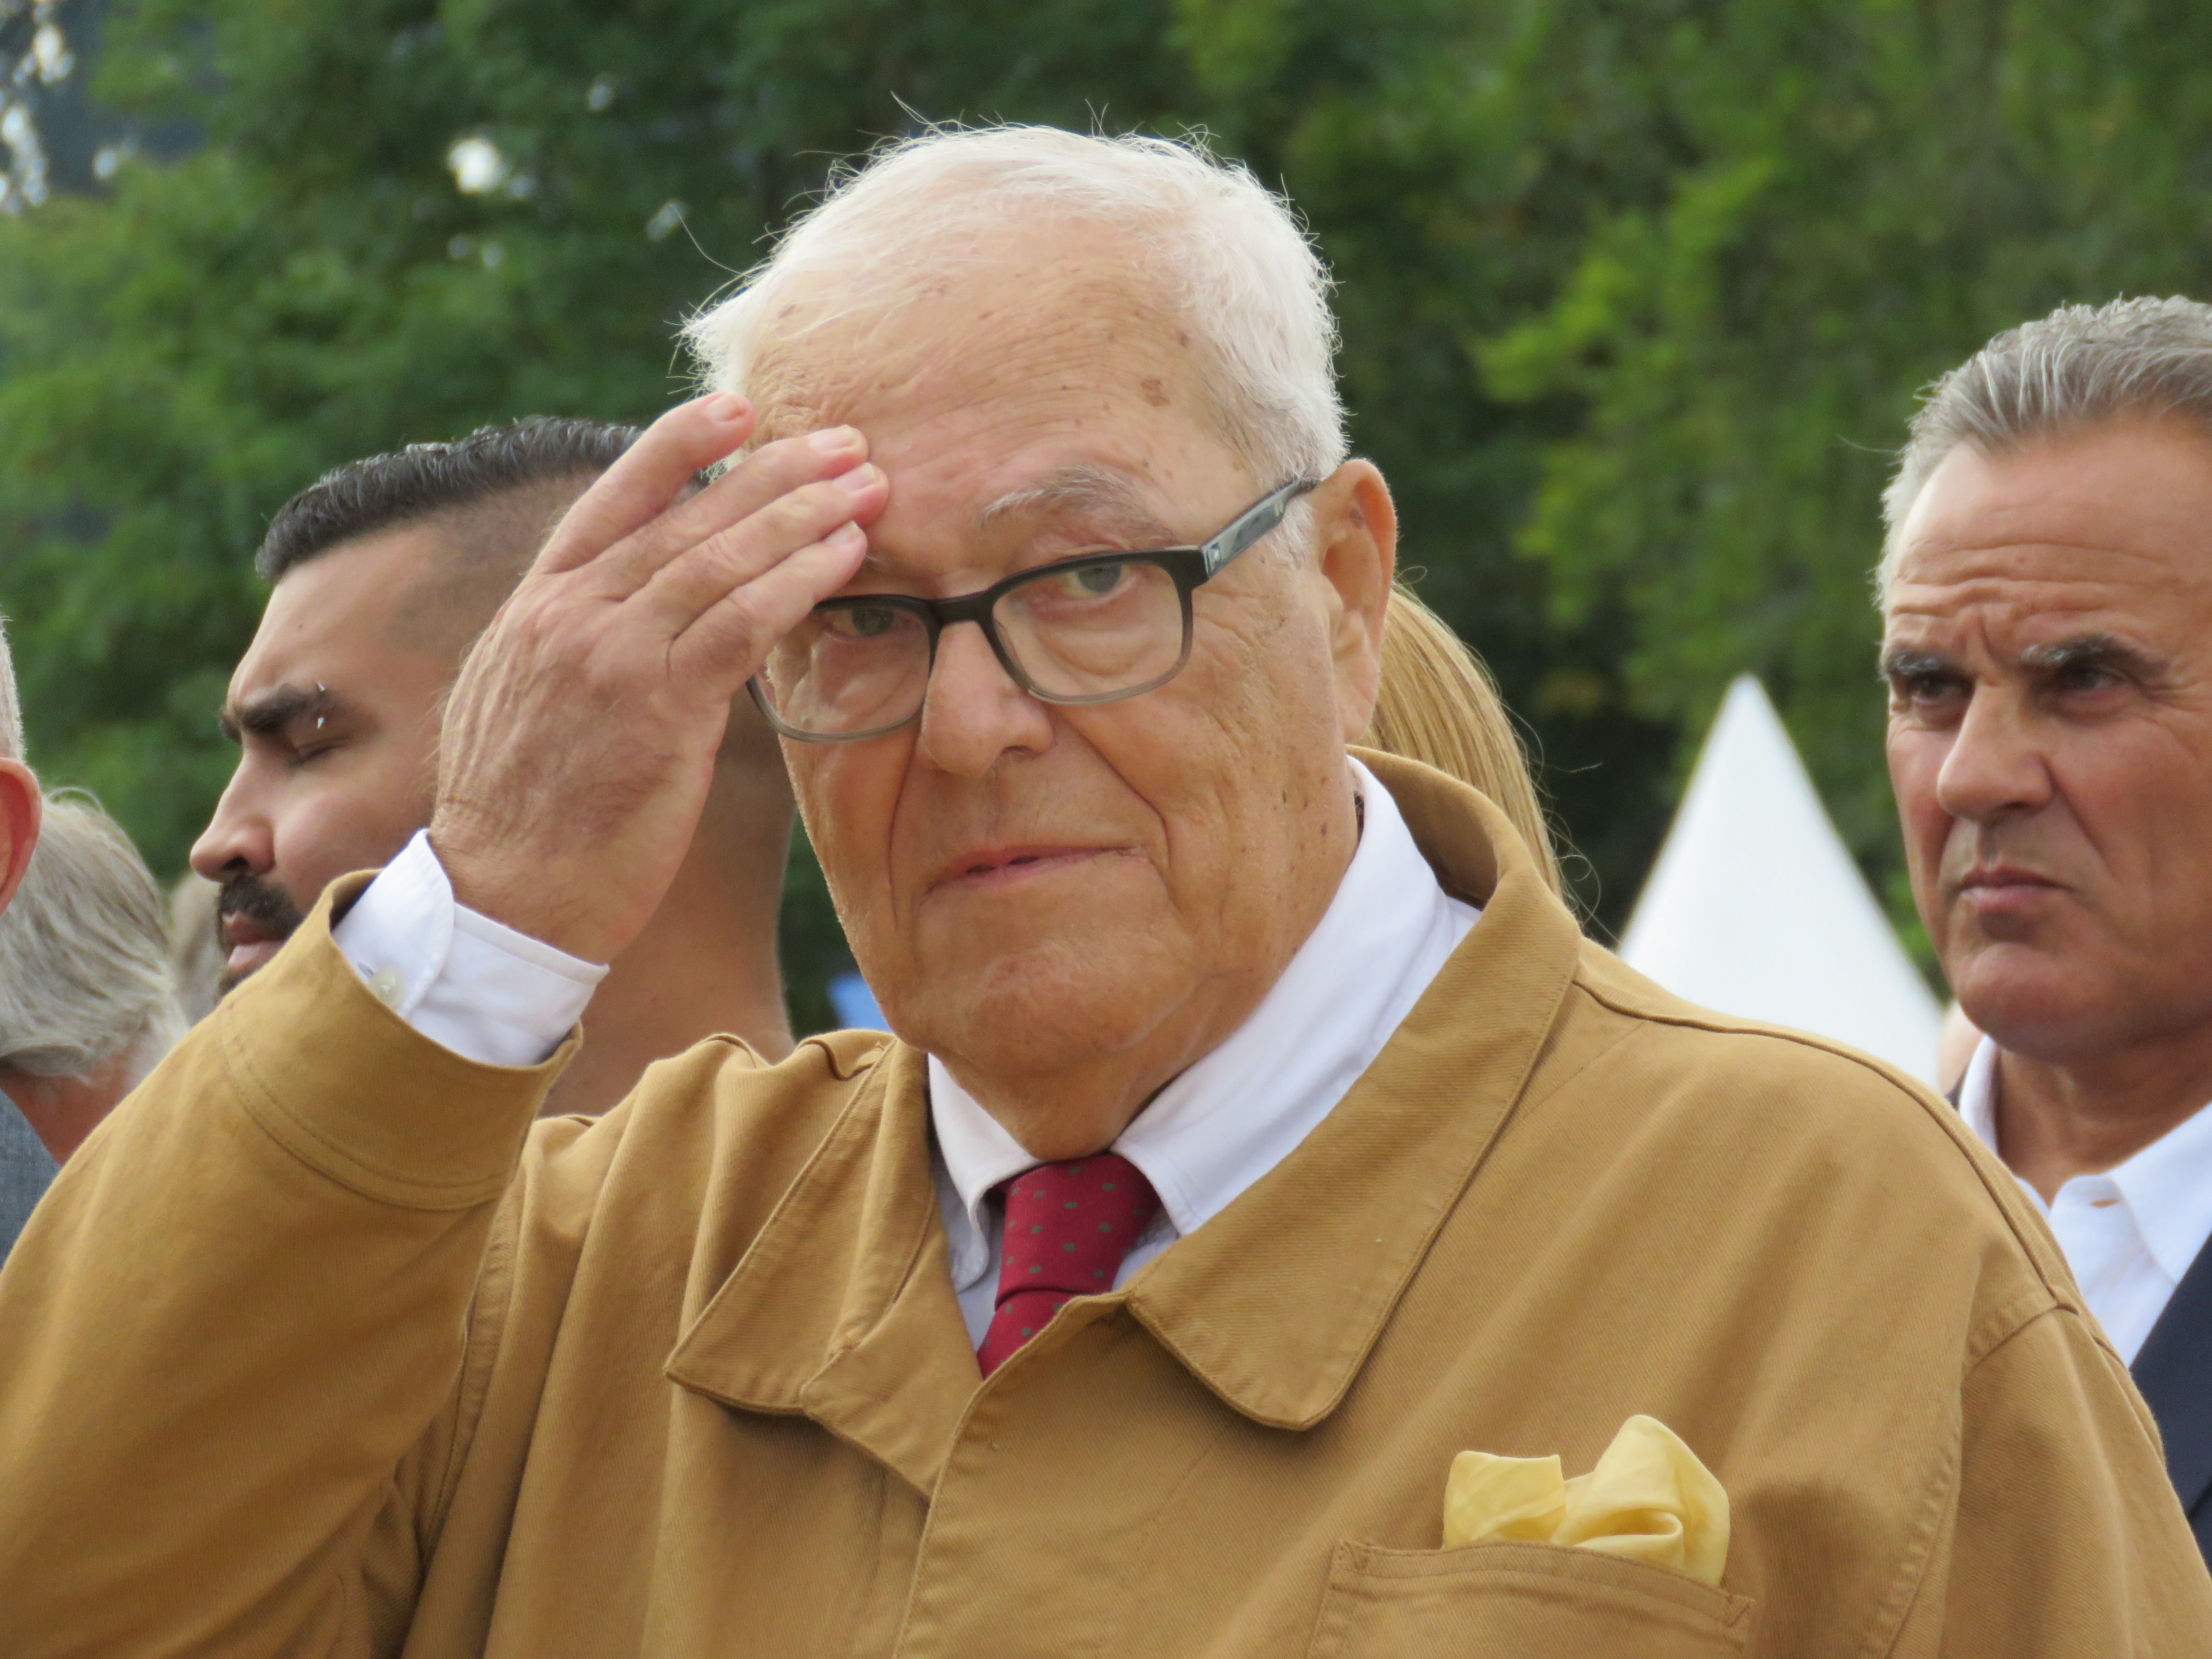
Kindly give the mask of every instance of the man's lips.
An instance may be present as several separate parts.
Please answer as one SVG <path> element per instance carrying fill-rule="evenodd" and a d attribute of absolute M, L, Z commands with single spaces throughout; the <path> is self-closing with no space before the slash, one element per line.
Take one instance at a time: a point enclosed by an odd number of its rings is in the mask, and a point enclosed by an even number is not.
<path fill-rule="evenodd" d="M 942 866 L 934 886 L 942 887 L 996 887 L 1041 875 L 1063 871 L 1082 861 L 1120 850 L 1109 848 L 1056 844 L 1031 844 L 978 848 L 963 851 Z"/>
<path fill-rule="evenodd" d="M 270 961 L 284 943 L 284 935 L 245 915 L 234 914 L 223 917 L 219 924 L 222 941 L 227 948 L 226 970 L 234 976 L 251 971 Z"/>
<path fill-rule="evenodd" d="M 1960 878 L 1956 888 L 1960 896 L 1985 912 L 2022 908 L 2062 890 L 2063 884 L 2038 872 L 2012 865 L 1975 866 Z"/>
<path fill-rule="evenodd" d="M 225 970 L 230 976 L 240 976 L 255 970 L 266 964 L 282 949 L 283 939 L 270 939 L 232 946 L 225 960 Z"/>

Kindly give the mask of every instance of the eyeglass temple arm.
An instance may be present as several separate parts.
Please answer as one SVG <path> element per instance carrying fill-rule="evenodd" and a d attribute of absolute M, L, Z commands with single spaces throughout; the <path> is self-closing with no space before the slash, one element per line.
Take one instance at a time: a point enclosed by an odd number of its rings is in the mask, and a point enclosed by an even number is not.
<path fill-rule="evenodd" d="M 1303 478 L 1292 481 L 1261 500 L 1200 547 L 1206 576 L 1209 579 L 1279 525 L 1293 499 L 1316 488 L 1320 480 Z"/>

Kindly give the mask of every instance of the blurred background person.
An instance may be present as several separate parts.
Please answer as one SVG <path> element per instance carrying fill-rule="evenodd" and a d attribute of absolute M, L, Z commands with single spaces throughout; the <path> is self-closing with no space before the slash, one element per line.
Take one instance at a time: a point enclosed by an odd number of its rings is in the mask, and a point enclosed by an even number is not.
<path fill-rule="evenodd" d="M 24 762 L 23 729 L 4 621 L 0 619 L 0 923 L 7 911 L 32 859 L 43 815 L 43 801 L 35 778 Z M 6 1099 L 0 1099 L 0 1261 L 3 1260 L 53 1174 L 54 1161 L 27 1121 Z"/>
<path fill-rule="evenodd" d="M 15 899 L 0 918 L 0 1092 L 36 1134 L 50 1160 L 49 1178 L 121 1099 L 146 1076 L 186 1028 L 168 957 L 167 906 L 144 862 L 124 830 L 88 797 L 66 791 L 46 800 L 38 845 Z"/>
<path fill-rule="evenodd" d="M 221 940 L 218 908 L 222 887 L 189 870 L 171 886 L 169 896 L 169 948 L 177 981 L 179 999 L 187 1021 L 195 1024 L 212 1011 L 220 995 L 226 955 Z"/>
<path fill-rule="evenodd" d="M 1569 896 L 1542 799 L 1517 731 L 1486 667 L 1467 644 L 1408 587 L 1394 586 L 1386 611 L 1377 700 L 1364 745 L 1420 762 L 1467 783 L 1486 795 L 1504 811 L 1528 848 L 1550 889 L 1565 898 Z"/>
<path fill-rule="evenodd" d="M 466 653 L 568 506 L 635 438 L 635 428 L 592 421 L 535 418 L 348 464 L 294 497 L 272 520 L 255 563 L 272 587 L 258 632 L 233 676 L 222 720 L 240 750 L 237 769 L 191 857 L 196 872 L 216 884 L 228 989 L 270 960 L 336 877 L 389 863 L 429 820 L 442 701 Z M 617 1103 L 646 1066 L 719 1031 L 736 1034 L 772 1060 L 790 1051 L 775 931 L 794 809 L 779 748 L 749 698 L 732 710 L 710 799 L 686 862 L 653 921 L 613 966 L 592 998 L 584 1049 L 549 1099 L 548 1114 L 599 1113 Z"/>
<path fill-rule="evenodd" d="M 2212 1552 L 2212 308 L 2188 300 L 2144 300 L 2063 309 L 2001 335 L 1937 385 L 1917 420 L 1886 504 L 1892 534 L 1881 571 L 1890 707 L 1888 756 L 1918 909 L 1966 1018 L 1982 1032 L 1955 1097 L 1967 1125 L 2002 1158 L 2049 1220 L 2082 1292 L 2158 1419 L 2170 1470 L 2202 1548 Z"/>

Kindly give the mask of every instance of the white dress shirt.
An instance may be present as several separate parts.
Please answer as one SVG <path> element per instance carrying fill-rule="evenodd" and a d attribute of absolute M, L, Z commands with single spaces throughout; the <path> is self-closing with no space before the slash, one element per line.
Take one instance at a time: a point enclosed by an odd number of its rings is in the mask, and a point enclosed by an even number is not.
<path fill-rule="evenodd" d="M 480 1063 L 514 1066 L 536 1065 L 551 1054 L 580 1018 L 608 968 L 583 961 L 460 905 L 425 832 L 418 832 L 397 859 L 374 878 L 332 933 L 338 948 L 372 991 L 416 1030 L 454 1053 Z"/>
<path fill-rule="evenodd" d="M 2019 1183 L 2046 1218 L 2087 1304 L 2124 1361 L 2132 1364 L 2184 1275 L 2212 1234 L 2212 1109 L 2203 1109 L 2112 1170 L 2072 1177 L 2048 1206 L 2024 1180 Z M 1975 1050 L 1961 1084 L 1959 1109 L 1968 1126 L 1993 1152 L 1997 1150 L 1996 1112 L 1996 1043 L 1984 1036 Z"/>
<path fill-rule="evenodd" d="M 1376 1056 L 1479 916 L 1478 909 L 1444 893 L 1387 791 L 1354 760 L 1365 817 L 1359 843 L 1328 910 L 1255 1011 L 1223 1043 L 1161 1090 L 1112 1147 L 1143 1171 L 1161 1200 L 1161 1212 L 1124 1261 L 1116 1285 L 1223 1209 L 1278 1163 L 1323 1120 Z M 369 988 L 415 1028 L 451 1050 L 482 1063 L 518 1066 L 542 1061 L 576 1023 L 605 971 L 461 907 L 425 836 L 420 836 L 372 883 L 335 929 L 335 942 Z M 1038 1163 L 931 1057 L 927 1062 L 938 1183 L 956 1289 L 972 1339 L 980 1344 L 994 1310 L 1003 1211 L 988 1199 L 992 1188 Z"/>

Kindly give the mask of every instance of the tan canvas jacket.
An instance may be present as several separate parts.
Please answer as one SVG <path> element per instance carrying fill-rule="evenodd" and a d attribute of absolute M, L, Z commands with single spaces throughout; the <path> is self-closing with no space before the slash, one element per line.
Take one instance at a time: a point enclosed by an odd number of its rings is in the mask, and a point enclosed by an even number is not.
<path fill-rule="evenodd" d="M 983 1384 L 953 1297 L 931 1173 L 923 1057 L 879 1036 L 817 1039 L 775 1068 L 720 1041 L 659 1066 L 605 1120 L 532 1121 L 559 1063 L 514 1073 L 469 1064 L 415 1034 L 358 983 L 318 919 L 179 1049 L 71 1162 L 0 1277 L 0 1655 L 797 1656 L 1667 1659 L 1723 1656 L 2202 1656 L 2212 1652 L 2212 1592 L 2125 1370 L 2084 1313 L 2051 1241 L 2008 1178 L 1929 1094 L 1865 1059 L 1686 1006 L 1583 942 L 1494 809 L 1432 772 L 1369 756 L 1446 885 L 1486 911 L 1370 1071 L 1307 1141 L 1235 1203 L 1112 1294 L 1080 1299 Z M 1735 1531 L 1722 1589 L 1592 1551 L 1523 1542 L 1441 1549 L 1441 1499 L 1455 1451 L 1559 1455 L 1577 1474 L 1638 1412 L 1677 1430 L 1727 1488 Z"/>

